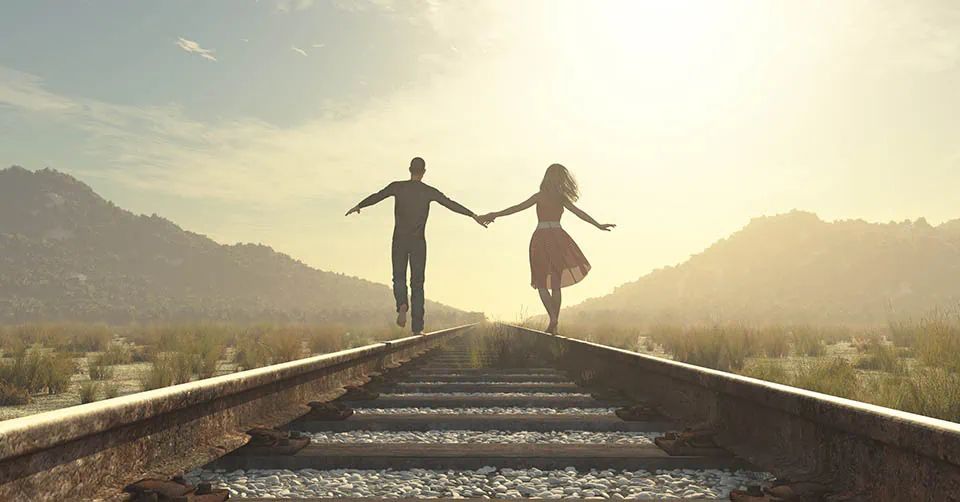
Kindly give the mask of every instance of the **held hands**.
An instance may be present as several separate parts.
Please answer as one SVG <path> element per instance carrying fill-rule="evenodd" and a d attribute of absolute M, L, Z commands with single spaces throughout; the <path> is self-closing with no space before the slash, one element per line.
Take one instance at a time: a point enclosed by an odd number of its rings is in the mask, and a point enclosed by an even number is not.
<path fill-rule="evenodd" d="M 487 214 L 476 217 L 478 218 L 478 222 L 483 222 L 484 226 L 494 222 L 496 218 L 493 214 L 494 213 L 487 213 Z"/>
<path fill-rule="evenodd" d="M 611 229 L 616 227 L 616 225 L 614 224 L 599 224 L 598 223 L 597 228 L 603 231 L 610 231 Z"/>
<path fill-rule="evenodd" d="M 477 215 L 473 216 L 473 218 L 477 223 L 485 228 L 487 228 L 487 227 L 490 222 L 490 221 L 485 220 L 483 216 Z"/>

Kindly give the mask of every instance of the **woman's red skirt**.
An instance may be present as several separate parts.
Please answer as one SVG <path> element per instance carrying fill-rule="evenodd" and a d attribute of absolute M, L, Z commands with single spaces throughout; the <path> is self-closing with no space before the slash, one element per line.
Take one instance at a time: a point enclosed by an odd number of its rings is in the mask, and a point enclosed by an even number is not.
<path fill-rule="evenodd" d="M 559 282 L 559 287 L 563 288 L 580 282 L 590 270 L 591 266 L 581 250 L 569 235 L 561 228 L 547 228 L 535 230 L 530 243 L 531 284 L 534 288 L 556 289 L 555 283 Z"/>

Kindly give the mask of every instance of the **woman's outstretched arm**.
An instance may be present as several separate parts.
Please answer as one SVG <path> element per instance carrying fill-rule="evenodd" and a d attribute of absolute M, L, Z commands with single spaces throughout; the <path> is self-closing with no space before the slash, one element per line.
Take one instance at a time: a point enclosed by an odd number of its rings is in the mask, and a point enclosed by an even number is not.
<path fill-rule="evenodd" d="M 617 225 L 612 224 L 601 224 L 585 212 L 578 208 L 571 202 L 567 201 L 563 205 L 581 219 L 593 225 L 601 230 L 608 231 Z"/>
<path fill-rule="evenodd" d="M 539 194 L 538 192 L 525 201 L 521 203 L 498 212 L 494 212 L 481 216 L 481 220 L 491 222 L 499 217 L 513 214 L 528 209 L 536 204 Z"/>

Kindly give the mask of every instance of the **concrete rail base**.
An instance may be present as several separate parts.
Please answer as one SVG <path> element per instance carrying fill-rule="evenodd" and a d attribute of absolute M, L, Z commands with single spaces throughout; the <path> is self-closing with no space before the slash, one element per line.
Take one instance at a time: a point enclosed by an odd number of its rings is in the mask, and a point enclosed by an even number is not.
<path fill-rule="evenodd" d="M 97 500 L 116 495 L 123 486 L 149 473 L 166 476 L 204 464 L 244 444 L 247 438 L 245 432 L 254 425 L 277 426 L 297 418 L 309 411 L 306 402 L 337 397 L 345 385 L 365 382 L 367 376 L 416 357 L 434 347 L 447 337 L 463 333 L 469 326 L 305 359 L 7 421 L 0 422 L 0 501 Z"/>
<path fill-rule="evenodd" d="M 848 491 L 858 500 L 881 501 L 960 501 L 960 424 L 930 418 L 672 361 L 513 326 L 520 335 L 537 337 L 539 350 L 544 354 L 553 354 L 557 365 L 582 378 L 625 391 L 630 396 L 656 406 L 666 415 L 692 427 L 706 427 L 718 432 L 717 442 L 754 465 L 795 481 L 811 480 Z"/>

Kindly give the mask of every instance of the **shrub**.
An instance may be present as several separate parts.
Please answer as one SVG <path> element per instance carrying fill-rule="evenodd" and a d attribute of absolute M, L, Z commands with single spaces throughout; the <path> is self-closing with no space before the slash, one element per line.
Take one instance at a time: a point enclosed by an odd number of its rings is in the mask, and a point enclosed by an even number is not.
<path fill-rule="evenodd" d="M 899 351 L 894 347 L 878 340 L 874 340 L 864 347 L 864 355 L 860 356 L 854 366 L 859 369 L 883 371 L 888 373 L 899 374 L 904 373 L 906 368 L 904 363 L 899 357 Z"/>
<path fill-rule="evenodd" d="M 152 349 L 148 346 L 134 346 L 130 351 L 131 361 L 129 361 L 133 363 L 140 362 L 150 362 L 152 355 Z"/>
<path fill-rule="evenodd" d="M 296 329 L 289 327 L 283 327 L 273 330 L 263 338 L 268 348 L 271 358 L 273 364 L 283 363 L 299 359 L 303 351 L 303 338 L 297 334 Z"/>
<path fill-rule="evenodd" d="M 796 370 L 796 374 L 791 385 L 801 388 L 830 395 L 852 399 L 857 399 L 859 394 L 859 379 L 853 366 L 847 361 L 841 358 L 806 360 L 799 363 Z"/>
<path fill-rule="evenodd" d="M 598 344 L 630 350 L 634 350 L 638 347 L 639 333 L 636 329 L 607 323 L 599 325 L 595 328 L 589 331 L 587 335 L 584 339 Z"/>
<path fill-rule="evenodd" d="M 108 345 L 113 338 L 114 334 L 111 328 L 104 324 L 91 324 L 73 323 L 66 327 L 68 334 L 68 341 L 66 346 L 57 346 L 58 350 L 66 350 L 87 352 L 90 351 L 103 351 Z"/>
<path fill-rule="evenodd" d="M 753 362 L 747 365 L 740 373 L 741 375 L 766 381 L 776 383 L 787 385 L 791 385 L 792 378 L 781 363 L 769 362 Z"/>
<path fill-rule="evenodd" d="M 902 380 L 901 393 L 898 401 L 894 403 L 897 408 L 910 412 L 956 422 L 960 420 L 960 375 L 942 368 L 921 368 L 914 371 L 909 378 Z"/>
<path fill-rule="evenodd" d="M 28 346 L 23 339 L 10 335 L 7 339 L 3 340 L 2 348 L 4 357 L 16 358 L 25 355 L 28 348 Z"/>
<path fill-rule="evenodd" d="M 499 325 L 493 325 L 484 328 L 480 333 L 473 338 L 473 344 L 471 348 L 472 366 L 477 367 L 510 368 L 533 367 L 537 366 L 539 362 L 535 348 L 536 338 L 528 336 L 519 336 L 509 329 Z"/>
<path fill-rule="evenodd" d="M 0 364 L 0 380 L 12 385 L 27 390 L 30 394 L 44 392 L 55 394 L 68 390 L 72 376 L 76 370 L 76 366 L 69 353 L 53 353 L 45 352 L 39 345 L 34 347 L 16 358 L 12 364 Z"/>
<path fill-rule="evenodd" d="M 921 328 L 919 325 L 905 321 L 889 321 L 888 328 L 892 340 L 895 346 L 900 347 L 916 347 L 921 337 Z"/>
<path fill-rule="evenodd" d="M 192 360 L 189 354 L 176 352 L 172 353 L 157 353 L 153 358 L 150 368 L 140 374 L 140 387 L 145 391 L 183 383 L 190 381 Z"/>
<path fill-rule="evenodd" d="M 114 382 L 109 382 L 104 385 L 104 391 L 106 399 L 111 399 L 120 396 L 120 388 L 118 384 Z"/>
<path fill-rule="evenodd" d="M 49 394 L 57 394 L 69 390 L 72 375 L 76 372 L 77 368 L 75 363 L 69 354 L 59 353 L 54 353 L 48 355 L 43 358 L 42 363 L 46 369 L 43 371 L 46 388 Z"/>
<path fill-rule="evenodd" d="M 309 345 L 312 354 L 322 354 L 335 352 L 343 350 L 346 336 L 348 332 L 345 326 L 337 324 L 320 326 L 312 330 L 309 335 Z"/>
<path fill-rule="evenodd" d="M 132 362 L 132 354 L 130 348 L 123 344 L 119 343 L 110 343 L 99 357 L 99 358 L 104 366 L 123 364 L 128 364 Z"/>
<path fill-rule="evenodd" d="M 942 368 L 956 372 L 960 371 L 960 323 L 956 317 L 952 317 L 941 311 L 935 311 L 920 322 L 922 335 L 917 342 L 917 355 L 922 362 L 930 366 Z"/>
<path fill-rule="evenodd" d="M 99 383 L 92 381 L 86 381 L 81 384 L 79 395 L 82 404 L 84 404 L 96 401 L 96 395 L 99 390 Z"/>
<path fill-rule="evenodd" d="M 817 329 L 811 326 L 796 326 L 792 330 L 794 345 L 794 350 L 797 355 L 803 355 L 811 357 L 819 357 L 826 354 L 826 349 L 821 332 Z"/>
<path fill-rule="evenodd" d="M 91 380 L 108 380 L 113 378 L 114 374 L 113 368 L 106 364 L 103 355 L 100 355 L 89 358 L 88 362 L 88 372 Z"/>
<path fill-rule="evenodd" d="M 732 326 L 714 325 L 709 327 L 696 326 L 683 330 L 659 327 L 651 333 L 652 338 L 659 341 L 675 360 L 723 371 L 738 370 L 743 368 L 746 358 L 754 352 L 754 342 L 748 331 L 741 326 Z"/>
<path fill-rule="evenodd" d="M 263 343 L 258 340 L 253 339 L 251 340 L 242 340 L 239 344 L 234 354 L 234 361 L 240 369 L 247 370 L 257 368 L 268 365 L 270 361 L 269 349 Z"/>
<path fill-rule="evenodd" d="M 223 356 L 225 351 L 224 340 L 225 338 L 219 330 L 209 329 L 205 329 L 197 332 L 192 345 L 193 356 L 196 362 L 194 368 L 195 372 L 202 378 L 209 378 L 215 376 L 218 366 L 220 360 Z"/>
<path fill-rule="evenodd" d="M 759 329 L 753 330 L 757 355 L 762 354 L 767 357 L 776 358 L 786 357 L 790 351 L 790 341 L 787 329 L 779 325 L 774 325 Z"/>
<path fill-rule="evenodd" d="M 29 404 L 33 401 L 30 392 L 26 389 L 6 382 L 0 381 L 0 406 L 17 406 Z"/>

